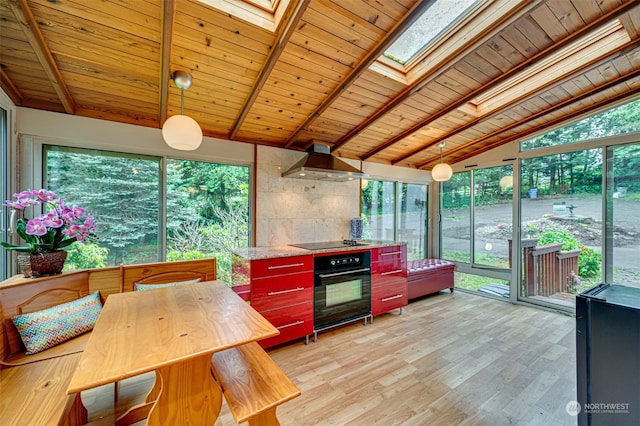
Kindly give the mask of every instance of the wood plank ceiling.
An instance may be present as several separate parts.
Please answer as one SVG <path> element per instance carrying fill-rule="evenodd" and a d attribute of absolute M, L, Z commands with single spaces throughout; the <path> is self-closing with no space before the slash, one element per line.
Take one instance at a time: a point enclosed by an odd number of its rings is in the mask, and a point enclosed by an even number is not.
<path fill-rule="evenodd" d="M 168 116 L 180 113 L 180 92 L 171 81 L 171 72 L 184 69 L 193 75 L 193 86 L 185 92 L 185 114 L 195 118 L 206 136 L 301 150 L 314 141 L 331 144 L 333 153 L 344 157 L 430 170 L 439 159 L 438 142 L 445 141 L 444 159 L 452 164 L 606 106 L 637 98 L 640 84 L 640 2 L 636 0 L 501 0 L 476 2 L 464 17 L 431 44 L 417 58 L 402 66 L 380 55 L 435 0 L 121 0 L 117 1 L 55 0 L 0 0 L 0 85 L 16 105 L 159 128 Z"/>

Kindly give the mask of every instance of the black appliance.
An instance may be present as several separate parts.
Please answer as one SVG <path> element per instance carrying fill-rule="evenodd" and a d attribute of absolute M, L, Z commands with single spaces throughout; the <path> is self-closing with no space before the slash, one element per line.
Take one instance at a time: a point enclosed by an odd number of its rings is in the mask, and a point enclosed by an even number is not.
<path fill-rule="evenodd" d="M 316 255 L 314 259 L 314 339 L 317 339 L 317 332 L 339 325 L 362 319 L 367 323 L 367 318 L 371 317 L 371 253 L 367 251 L 352 251 L 347 253 L 322 256 Z"/>
<path fill-rule="evenodd" d="M 291 246 L 305 249 L 310 250 L 320 250 L 333 249 L 346 248 L 356 246 L 366 246 L 369 244 L 363 241 L 355 240 L 348 240 L 344 239 L 346 240 L 311 243 L 290 244 Z"/>
<path fill-rule="evenodd" d="M 640 425 L 640 288 L 617 285 L 601 284 L 576 296 L 576 327 L 578 410 L 578 425 Z"/>

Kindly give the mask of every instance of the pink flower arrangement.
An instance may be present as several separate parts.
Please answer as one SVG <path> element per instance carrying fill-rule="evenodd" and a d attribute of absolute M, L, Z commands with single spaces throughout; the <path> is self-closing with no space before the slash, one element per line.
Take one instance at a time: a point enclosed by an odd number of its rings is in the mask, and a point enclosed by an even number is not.
<path fill-rule="evenodd" d="M 24 191 L 14 195 L 14 200 L 7 200 L 4 205 L 21 212 L 22 216 L 16 221 L 16 230 L 26 244 L 20 246 L 1 241 L 0 244 L 8 250 L 12 250 L 34 254 L 59 251 L 77 241 L 96 240 L 94 218 L 90 215 L 85 216 L 85 209 L 78 206 L 69 207 L 54 193 L 45 189 Z M 27 207 L 40 205 L 45 204 L 49 206 L 49 211 L 31 219 L 24 218 L 24 211 Z"/>

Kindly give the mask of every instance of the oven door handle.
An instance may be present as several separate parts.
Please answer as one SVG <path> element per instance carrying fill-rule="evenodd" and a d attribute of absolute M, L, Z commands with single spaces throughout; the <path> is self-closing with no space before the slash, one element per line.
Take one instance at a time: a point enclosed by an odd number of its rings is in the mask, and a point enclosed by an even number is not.
<path fill-rule="evenodd" d="M 366 272 L 370 271 L 370 268 L 360 268 L 362 269 L 352 270 L 346 271 L 328 274 L 319 274 L 318 276 L 321 278 L 325 278 L 338 276 L 356 273 L 362 272 Z"/>

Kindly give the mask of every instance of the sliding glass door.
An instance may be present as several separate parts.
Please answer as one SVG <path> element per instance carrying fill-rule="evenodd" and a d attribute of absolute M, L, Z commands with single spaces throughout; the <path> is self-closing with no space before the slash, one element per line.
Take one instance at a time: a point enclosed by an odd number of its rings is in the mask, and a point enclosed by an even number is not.
<path fill-rule="evenodd" d="M 598 284 L 602 279 L 602 221 L 603 217 L 602 178 L 603 165 L 601 148 L 569 152 L 525 159 L 521 163 L 521 192 L 520 196 L 521 218 L 521 249 L 519 260 L 522 266 L 522 278 L 519 288 L 519 298 L 533 302 L 570 307 L 575 307 L 575 295 Z"/>
<path fill-rule="evenodd" d="M 607 180 L 606 203 L 607 218 L 606 225 L 606 281 L 612 283 L 640 287 L 640 264 L 637 259 L 640 251 L 640 223 L 638 216 L 640 209 L 640 143 L 607 148 Z"/>
<path fill-rule="evenodd" d="M 510 296 L 509 280 L 511 267 L 510 255 L 513 209 L 513 167 L 509 165 L 477 169 L 470 172 L 455 173 L 449 181 L 443 182 L 441 187 L 442 213 L 441 236 L 441 257 L 457 263 L 455 278 L 455 287 L 509 300 Z"/>

